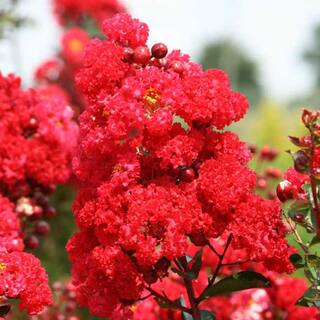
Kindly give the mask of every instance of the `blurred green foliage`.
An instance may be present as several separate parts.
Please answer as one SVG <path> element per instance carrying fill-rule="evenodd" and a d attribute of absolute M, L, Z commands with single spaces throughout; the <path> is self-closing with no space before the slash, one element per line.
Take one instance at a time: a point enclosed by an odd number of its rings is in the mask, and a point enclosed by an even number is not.
<path fill-rule="evenodd" d="M 26 18 L 22 17 L 21 17 L 17 14 L 16 9 L 19 3 L 19 0 L 1 0 L 0 3 L 0 39 L 5 37 L 9 32 L 24 25 L 28 20 Z"/>

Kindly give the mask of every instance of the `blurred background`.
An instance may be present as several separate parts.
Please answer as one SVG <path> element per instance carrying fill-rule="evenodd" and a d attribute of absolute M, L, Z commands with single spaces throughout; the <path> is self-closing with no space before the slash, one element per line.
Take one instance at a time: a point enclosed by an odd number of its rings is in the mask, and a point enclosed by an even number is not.
<path fill-rule="evenodd" d="M 204 68 L 220 68 L 227 71 L 234 89 L 244 94 L 249 98 L 251 105 L 248 115 L 242 122 L 231 127 L 245 140 L 260 147 L 267 145 L 278 150 L 280 154 L 274 165 L 285 170 L 291 163 L 290 156 L 284 152 L 290 147 L 287 135 L 299 135 L 302 129 L 299 124 L 301 106 L 307 106 L 314 109 L 319 108 L 320 90 L 320 0 L 271 0 L 267 1 L 247 0 L 151 0 L 123 0 L 123 4 L 132 15 L 148 23 L 151 31 L 149 43 L 160 42 L 166 43 L 170 49 L 180 48 L 184 52 L 189 53 L 194 61 L 200 62 Z M 0 0 L 0 70 L 5 74 L 13 72 L 21 76 L 25 87 L 33 86 L 34 72 L 38 65 L 55 55 L 59 49 L 62 29 L 54 17 L 51 0 Z M 75 229 L 70 208 L 75 192 L 71 187 L 65 186 L 59 188 L 51 200 L 60 214 L 52 221 L 52 237 L 48 237 L 42 244 L 37 253 L 42 259 L 53 281 L 69 274 L 69 266 L 64 247 L 67 240 Z"/>

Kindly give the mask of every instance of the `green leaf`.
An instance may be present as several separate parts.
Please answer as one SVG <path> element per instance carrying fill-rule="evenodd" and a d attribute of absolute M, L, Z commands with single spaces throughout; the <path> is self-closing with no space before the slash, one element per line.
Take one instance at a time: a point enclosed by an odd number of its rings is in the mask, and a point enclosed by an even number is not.
<path fill-rule="evenodd" d="M 304 268 L 304 273 L 307 279 L 312 283 L 316 280 L 317 276 L 316 278 L 316 274 L 313 269 L 312 271 L 307 267 Z"/>
<path fill-rule="evenodd" d="M 310 248 L 312 246 L 320 243 L 320 239 L 316 236 L 314 236 L 309 245 Z"/>
<path fill-rule="evenodd" d="M 304 263 L 303 259 L 300 254 L 295 253 L 291 255 L 290 256 L 289 258 L 291 262 L 294 266 L 294 267 L 299 268 L 304 267 Z"/>
<path fill-rule="evenodd" d="M 318 305 L 320 300 L 320 292 L 316 289 L 312 287 L 311 287 L 307 289 L 307 290 L 304 294 L 296 303 L 296 305 L 311 307 L 311 306 Z"/>
<path fill-rule="evenodd" d="M 307 264 L 311 266 L 316 268 L 320 268 L 320 257 L 317 257 L 319 256 L 312 254 L 308 254 L 310 255 L 306 255 L 306 260 Z"/>
<path fill-rule="evenodd" d="M 11 308 L 12 307 L 8 304 L 3 304 L 5 305 L 0 305 L 0 317 L 4 316 L 8 314 Z"/>
<path fill-rule="evenodd" d="M 178 299 L 174 300 L 175 305 L 171 304 L 164 300 L 158 297 L 155 297 L 154 299 L 161 308 L 170 309 L 175 309 L 180 310 L 181 302 L 180 304 L 180 299 Z"/>
<path fill-rule="evenodd" d="M 192 272 L 191 271 L 187 272 L 182 271 L 176 268 L 172 267 L 171 270 L 175 273 L 179 275 L 181 277 L 185 279 L 192 280 L 197 278 L 197 276 Z"/>
<path fill-rule="evenodd" d="M 200 310 L 200 312 L 201 320 L 214 320 L 216 319 L 215 315 L 210 312 L 206 310 Z M 182 312 L 182 314 L 183 320 L 193 320 L 193 316 L 186 312 Z"/>
<path fill-rule="evenodd" d="M 186 256 L 186 259 L 188 263 L 192 263 L 193 261 L 193 264 L 190 271 L 183 271 L 173 267 L 174 268 L 171 268 L 172 271 L 180 276 L 185 279 L 192 280 L 196 279 L 198 277 L 202 264 L 202 259 L 203 249 L 200 249 L 193 258 Z"/>
<path fill-rule="evenodd" d="M 262 275 L 258 273 L 251 271 L 243 271 L 230 276 L 225 278 L 216 283 L 214 286 L 208 288 L 203 292 L 199 298 L 200 301 L 212 296 L 228 294 L 233 292 L 238 291 L 254 288 L 263 288 L 270 287 L 270 281 Z"/>
<path fill-rule="evenodd" d="M 183 320 L 193 320 L 192 314 L 191 316 L 190 314 L 186 312 L 182 312 L 182 314 Z"/>
<path fill-rule="evenodd" d="M 200 310 L 201 320 L 214 320 L 216 319 L 215 315 L 210 312 L 206 310 Z"/>
<path fill-rule="evenodd" d="M 196 279 L 197 278 L 199 274 L 202 264 L 202 259 L 203 249 L 200 249 L 193 258 L 192 260 L 194 261 L 193 265 L 191 269 L 191 271 L 194 275 Z"/>

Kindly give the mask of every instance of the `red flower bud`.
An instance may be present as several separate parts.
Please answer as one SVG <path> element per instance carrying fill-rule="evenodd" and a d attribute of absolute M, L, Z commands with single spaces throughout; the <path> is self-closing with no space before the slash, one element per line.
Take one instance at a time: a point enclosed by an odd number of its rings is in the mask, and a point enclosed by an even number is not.
<path fill-rule="evenodd" d="M 30 236 L 24 239 L 25 246 L 30 249 L 36 249 L 39 245 L 39 241 L 37 237 L 33 235 Z"/>
<path fill-rule="evenodd" d="M 197 246 L 204 246 L 209 243 L 207 239 L 202 232 L 198 232 L 200 233 L 193 233 L 189 235 L 189 237 L 192 243 Z"/>
<path fill-rule="evenodd" d="M 294 216 L 294 220 L 299 223 L 302 223 L 303 222 L 305 218 L 304 214 L 300 212 L 296 212 Z"/>
<path fill-rule="evenodd" d="M 39 124 L 37 119 L 33 117 L 29 120 L 28 128 L 31 129 L 37 130 L 36 129 L 38 128 Z"/>
<path fill-rule="evenodd" d="M 294 193 L 293 186 L 291 182 L 287 180 L 282 180 L 278 185 L 276 191 L 278 199 L 282 202 L 286 202 L 286 201 L 294 198 Z"/>
<path fill-rule="evenodd" d="M 153 283 L 157 282 L 158 278 L 157 272 L 155 270 L 151 270 L 145 273 L 143 273 L 143 278 L 145 282 L 149 284 L 153 284 Z"/>
<path fill-rule="evenodd" d="M 172 69 L 172 70 L 181 75 L 184 71 L 185 69 L 183 63 L 179 61 L 173 61 L 170 65 L 170 66 Z"/>
<path fill-rule="evenodd" d="M 280 178 L 282 175 L 282 173 L 280 169 L 276 168 L 268 168 L 266 171 L 266 175 L 270 178 Z"/>
<path fill-rule="evenodd" d="M 248 147 L 249 151 L 253 154 L 255 154 L 257 151 L 257 147 L 254 145 L 253 144 L 249 144 Z"/>
<path fill-rule="evenodd" d="M 272 148 L 268 146 L 265 146 L 261 149 L 260 154 L 260 158 L 263 160 L 271 161 L 275 159 L 278 155 L 278 151 L 277 150 Z"/>
<path fill-rule="evenodd" d="M 267 183 L 266 179 L 262 178 L 259 178 L 257 181 L 257 185 L 256 183 L 257 188 L 261 189 L 265 189 L 267 187 Z"/>
<path fill-rule="evenodd" d="M 136 48 L 135 48 L 133 57 L 135 62 L 139 64 L 146 65 L 149 61 L 151 57 L 151 54 L 149 48 L 146 46 L 140 46 Z"/>
<path fill-rule="evenodd" d="M 297 172 L 301 173 L 305 173 L 308 169 L 310 164 L 310 159 L 309 157 L 304 151 L 300 150 L 299 151 L 292 153 L 291 154 L 293 158 L 294 162 L 294 168 Z"/>
<path fill-rule="evenodd" d="M 55 216 L 56 215 L 56 211 L 54 207 L 48 207 L 50 208 L 46 208 L 48 209 L 44 211 L 44 217 L 48 219 L 49 219 Z"/>
<path fill-rule="evenodd" d="M 189 168 L 185 170 L 181 173 L 181 179 L 186 182 L 192 182 L 195 177 L 195 171 L 191 168 Z"/>
<path fill-rule="evenodd" d="M 45 221 L 38 221 L 35 225 L 35 232 L 39 235 L 47 235 L 50 231 L 50 225 Z"/>
<path fill-rule="evenodd" d="M 134 51 L 133 49 L 129 47 L 126 47 L 123 49 L 124 55 L 123 61 L 130 63 L 132 63 L 134 58 Z"/>
<path fill-rule="evenodd" d="M 153 45 L 151 49 L 152 55 L 154 57 L 158 59 L 164 58 L 167 55 L 168 49 L 166 45 L 162 43 L 157 43 Z"/>

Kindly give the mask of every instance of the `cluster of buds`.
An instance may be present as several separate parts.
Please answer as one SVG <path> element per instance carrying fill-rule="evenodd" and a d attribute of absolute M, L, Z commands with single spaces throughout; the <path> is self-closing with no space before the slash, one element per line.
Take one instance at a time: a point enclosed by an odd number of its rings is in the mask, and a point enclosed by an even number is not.
<path fill-rule="evenodd" d="M 256 188 L 258 192 L 264 196 L 269 199 L 275 199 L 276 195 L 274 191 L 274 186 L 279 180 L 282 176 L 282 173 L 280 169 L 272 165 L 272 164 L 277 158 L 279 154 L 278 150 L 275 149 L 267 145 L 264 146 L 260 149 L 253 145 L 249 145 L 249 148 L 255 158 L 257 177 Z"/>
<path fill-rule="evenodd" d="M 134 65 L 137 69 L 138 68 L 149 66 L 153 66 L 157 67 L 161 69 L 170 69 L 179 74 L 183 74 L 184 70 L 184 64 L 180 61 L 174 60 L 169 63 L 166 57 L 167 53 L 168 53 L 168 49 L 166 45 L 162 43 L 156 43 L 150 49 L 147 45 L 139 46 L 135 48 L 127 47 L 124 48 L 124 61 Z"/>
<path fill-rule="evenodd" d="M 47 235 L 50 231 L 50 225 L 46 220 L 50 219 L 55 216 L 56 212 L 55 208 L 49 205 L 48 197 L 42 194 L 40 194 L 34 197 L 21 197 L 16 201 L 16 205 L 15 209 L 20 219 L 21 223 L 23 227 L 23 237 L 26 248 L 31 249 L 36 249 L 39 245 L 39 241 L 38 237 L 42 237 Z"/>

